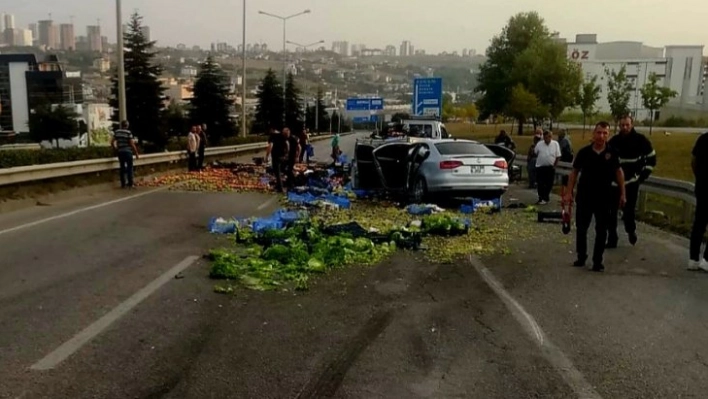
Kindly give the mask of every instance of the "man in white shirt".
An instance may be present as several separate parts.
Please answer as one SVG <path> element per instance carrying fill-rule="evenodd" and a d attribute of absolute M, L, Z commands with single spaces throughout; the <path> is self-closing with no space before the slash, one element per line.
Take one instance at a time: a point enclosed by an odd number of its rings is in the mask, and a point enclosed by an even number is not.
<path fill-rule="evenodd" d="M 543 131 L 543 140 L 536 144 L 534 151 L 537 156 L 536 163 L 536 173 L 538 196 L 539 197 L 538 204 L 543 205 L 550 202 L 550 196 L 555 178 L 555 169 L 561 156 L 560 144 L 557 141 L 552 139 L 552 132 L 548 131 Z"/>

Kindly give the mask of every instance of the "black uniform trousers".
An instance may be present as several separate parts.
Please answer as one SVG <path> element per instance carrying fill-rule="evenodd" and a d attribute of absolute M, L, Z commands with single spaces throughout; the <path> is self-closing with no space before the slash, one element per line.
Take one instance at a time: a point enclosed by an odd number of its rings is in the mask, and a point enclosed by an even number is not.
<path fill-rule="evenodd" d="M 625 189 L 626 203 L 623 209 L 623 217 L 622 217 L 626 233 L 631 234 L 636 232 L 636 207 L 638 199 L 639 189 L 639 182 L 633 182 L 635 183 L 626 184 Z M 614 187 L 612 194 L 613 202 L 611 203 L 610 212 L 608 223 L 608 241 L 615 243 L 618 241 L 618 235 L 617 231 L 618 225 L 619 203 L 620 192 L 618 188 Z"/>
<path fill-rule="evenodd" d="M 592 259 L 594 264 L 598 265 L 602 264 L 607 236 L 607 227 L 611 204 L 608 203 L 608 196 L 603 197 L 589 196 L 577 198 L 576 205 L 576 251 L 578 260 L 584 261 L 588 259 L 587 237 L 587 233 L 593 218 L 595 221 L 595 239 Z"/>
<path fill-rule="evenodd" d="M 552 190 L 554 184 L 555 178 L 555 166 L 540 166 L 536 168 L 536 173 L 537 189 L 539 200 L 543 201 L 550 202 L 550 194 Z"/>
<path fill-rule="evenodd" d="M 696 191 L 696 206 L 690 241 L 690 260 L 700 261 L 700 252 L 706 230 L 708 226 L 708 192 L 702 192 Z M 703 255 L 704 259 L 708 260 L 708 247 L 707 245 Z"/>
<path fill-rule="evenodd" d="M 278 157 L 273 156 L 272 161 L 272 166 L 273 172 L 275 179 L 275 189 L 279 192 L 283 190 L 282 174 L 284 169 L 284 165 L 285 163 L 283 159 Z"/>

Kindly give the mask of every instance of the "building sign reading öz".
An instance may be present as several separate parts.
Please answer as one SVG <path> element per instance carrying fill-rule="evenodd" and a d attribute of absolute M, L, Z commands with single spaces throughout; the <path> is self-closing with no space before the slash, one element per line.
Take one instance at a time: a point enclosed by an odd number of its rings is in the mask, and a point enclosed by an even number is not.
<path fill-rule="evenodd" d="M 585 60 L 589 59 L 589 51 L 585 50 L 578 51 L 580 50 L 574 48 L 570 55 L 570 58 L 574 60 Z"/>

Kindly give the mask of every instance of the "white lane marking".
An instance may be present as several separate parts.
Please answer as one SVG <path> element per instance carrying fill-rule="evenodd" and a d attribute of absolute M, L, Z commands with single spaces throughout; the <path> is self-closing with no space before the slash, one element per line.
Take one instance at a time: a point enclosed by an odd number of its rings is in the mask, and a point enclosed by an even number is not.
<path fill-rule="evenodd" d="M 57 215 L 31 222 L 3 230 L 0 230 L 0 235 L 1 235 L 32 227 L 52 221 L 68 217 L 88 211 L 101 208 L 151 194 L 160 191 L 164 190 L 169 187 L 160 187 L 160 188 L 138 193 L 133 195 L 90 206 L 85 207 L 72 211 Z"/>
<path fill-rule="evenodd" d="M 546 337 L 543 331 L 533 317 L 525 310 L 521 304 L 517 301 L 505 290 L 503 286 L 485 266 L 481 262 L 477 257 L 470 256 L 469 261 L 474 267 L 483 279 L 498 296 L 522 327 L 531 337 L 534 342 L 541 350 L 544 356 L 556 369 L 565 381 L 575 392 L 582 399 L 601 399 L 602 397 L 597 393 L 592 385 L 587 381 L 583 375 L 573 364 L 567 356 Z"/>
<path fill-rule="evenodd" d="M 278 199 L 277 195 L 276 197 L 273 197 L 263 203 L 257 207 L 257 210 L 260 211 L 268 207 L 278 200 Z"/>
<path fill-rule="evenodd" d="M 114 322 L 124 315 L 157 290 L 175 277 L 179 273 L 186 269 L 199 259 L 199 256 L 189 256 L 117 306 L 109 312 L 64 343 L 48 355 L 31 366 L 30 369 L 35 370 L 47 370 L 55 367 L 72 355 L 88 342 L 101 333 Z"/>

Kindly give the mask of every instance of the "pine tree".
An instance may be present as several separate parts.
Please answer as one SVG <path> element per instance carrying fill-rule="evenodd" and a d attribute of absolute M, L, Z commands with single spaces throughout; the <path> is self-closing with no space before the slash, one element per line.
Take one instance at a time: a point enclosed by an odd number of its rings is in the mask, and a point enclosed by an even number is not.
<path fill-rule="evenodd" d="M 159 150 L 163 150 L 167 142 L 167 136 L 161 129 L 161 112 L 164 106 L 162 101 L 165 89 L 158 80 L 163 71 L 163 67 L 153 61 L 157 53 L 153 51 L 155 42 L 147 40 L 142 30 L 142 17 L 134 12 L 128 25 L 128 31 L 124 34 L 125 46 L 124 57 L 126 96 L 126 111 L 131 130 L 141 144 L 145 141 L 150 142 Z M 112 119 L 117 123 L 119 118 L 118 109 L 118 82 L 117 74 L 113 79 L 112 98 L 109 103 L 116 109 Z"/>
<path fill-rule="evenodd" d="M 301 107 L 301 90 L 296 86 L 294 77 L 292 73 L 288 73 L 285 88 L 285 126 L 289 128 L 293 134 L 299 135 L 302 131 L 303 125 L 303 119 L 304 113 Z"/>
<path fill-rule="evenodd" d="M 328 113 L 326 111 L 326 107 L 324 103 L 323 98 L 324 94 L 321 87 L 318 87 L 316 98 L 315 114 L 313 114 L 313 121 L 316 120 L 314 116 L 318 115 L 318 125 L 314 127 L 320 132 L 329 130 L 329 126 L 330 120 Z"/>
<path fill-rule="evenodd" d="M 256 109 L 254 124 L 252 132 L 267 132 L 270 127 L 278 129 L 282 128 L 284 104 L 282 92 L 282 87 L 273 70 L 269 69 L 260 84 L 256 96 L 258 103 Z"/>
<path fill-rule="evenodd" d="M 233 102 L 229 97 L 230 93 L 228 77 L 210 55 L 201 66 L 193 90 L 190 115 L 193 124 L 207 124 L 207 131 L 209 135 L 209 141 L 217 144 L 224 138 L 233 136 L 237 133 L 235 124 L 230 118 L 233 108 Z"/>
<path fill-rule="evenodd" d="M 77 120 L 78 116 L 72 109 L 62 105 L 59 105 L 53 108 L 48 104 L 42 104 L 30 114 L 28 123 L 29 127 L 29 135 L 32 140 L 36 142 L 48 141 L 55 143 L 57 148 L 59 147 L 59 140 L 63 139 L 67 140 L 76 137 L 80 132 Z"/>
<path fill-rule="evenodd" d="M 326 107 L 323 100 L 324 95 L 322 89 L 318 88 L 315 101 L 316 103 L 308 107 L 306 111 L 307 115 L 307 128 L 312 132 L 320 132 L 329 130 L 330 118 L 326 111 Z"/>

